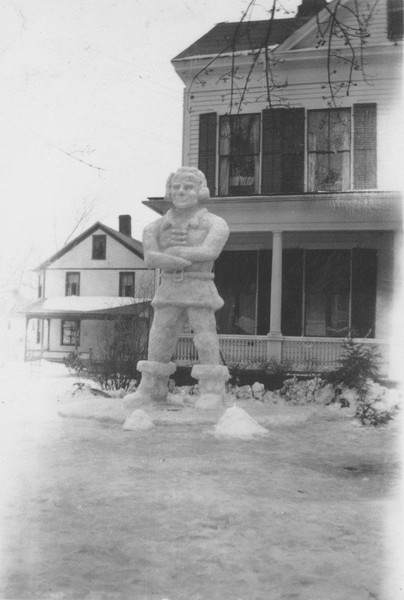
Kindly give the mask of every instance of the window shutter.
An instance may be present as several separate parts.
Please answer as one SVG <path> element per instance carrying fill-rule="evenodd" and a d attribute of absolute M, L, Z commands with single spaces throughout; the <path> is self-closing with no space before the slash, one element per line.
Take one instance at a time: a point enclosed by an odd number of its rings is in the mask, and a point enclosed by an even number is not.
<path fill-rule="evenodd" d="M 303 108 L 294 108 L 290 109 L 267 109 L 263 111 L 262 175 L 261 191 L 264 194 L 277 193 L 294 193 L 303 192 L 304 180 L 304 122 L 305 114 Z"/>
<path fill-rule="evenodd" d="M 354 189 L 372 189 L 377 187 L 376 136 L 376 104 L 356 104 L 354 107 Z"/>
<path fill-rule="evenodd" d="M 217 113 L 206 113 L 199 116 L 199 148 L 198 167 L 205 175 L 207 180 L 207 184 L 212 197 L 215 195 L 216 165 L 216 149 L 217 127 Z"/>
<path fill-rule="evenodd" d="M 389 40 L 395 41 L 399 40 L 403 38 L 403 20 L 404 4 L 403 0 L 387 0 L 387 36 Z"/>

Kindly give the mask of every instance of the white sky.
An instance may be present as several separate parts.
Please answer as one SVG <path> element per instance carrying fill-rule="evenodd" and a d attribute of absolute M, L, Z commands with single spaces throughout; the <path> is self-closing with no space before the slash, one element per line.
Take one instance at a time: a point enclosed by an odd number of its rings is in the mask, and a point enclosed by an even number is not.
<path fill-rule="evenodd" d="M 241 0 L 0 0 L 0 196 L 0 286 L 8 274 L 23 263 L 28 268 L 34 267 L 62 246 L 74 226 L 83 203 L 95 205 L 85 227 L 98 220 L 117 229 L 119 214 L 132 214 L 133 236 L 140 239 L 144 225 L 157 217 L 140 202 L 150 196 L 163 196 L 166 177 L 181 163 L 182 123 L 182 83 L 170 63 L 171 59 L 220 21 L 237 21 L 249 2 Z M 257 6 L 252 18 L 268 18 L 267 8 L 272 0 L 261 0 L 266 6 Z M 284 6 L 292 10 L 296 8 L 298 1 L 284 0 Z"/>

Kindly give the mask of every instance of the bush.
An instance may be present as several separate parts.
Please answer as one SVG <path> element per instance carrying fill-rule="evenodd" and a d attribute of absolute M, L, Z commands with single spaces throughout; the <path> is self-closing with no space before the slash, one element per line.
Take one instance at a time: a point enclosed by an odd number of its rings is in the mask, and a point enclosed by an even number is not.
<path fill-rule="evenodd" d="M 75 348 L 68 356 L 63 359 L 64 364 L 69 370 L 75 372 L 78 376 L 82 376 L 86 374 L 87 370 L 85 361 L 80 358 L 78 348 Z"/>
<path fill-rule="evenodd" d="M 362 388 L 366 388 L 366 384 L 367 380 L 378 381 L 379 377 L 379 369 L 378 364 L 380 356 L 376 349 L 370 345 L 359 342 L 355 342 L 351 339 L 346 339 L 343 345 L 343 353 L 339 361 L 340 365 L 337 369 L 324 375 L 325 379 L 335 386 L 342 385 L 355 389 L 359 392 Z"/>
<path fill-rule="evenodd" d="M 79 376 L 85 375 L 91 379 L 97 381 L 103 390 L 118 390 L 123 389 L 127 391 L 135 387 L 140 378 L 140 374 L 136 368 L 138 361 L 147 358 L 148 330 L 145 322 L 137 318 L 122 318 L 114 322 L 114 329 L 112 335 L 104 334 L 95 353 L 95 358 L 90 358 L 87 362 L 80 359 L 76 350 L 65 359 L 65 365 L 76 372 Z"/>
<path fill-rule="evenodd" d="M 393 403 L 389 399 L 389 395 L 394 397 L 394 390 L 390 390 L 378 384 L 379 374 L 378 363 L 381 357 L 374 348 L 369 345 L 348 339 L 344 343 L 344 351 L 340 361 L 340 366 L 335 370 L 325 375 L 326 380 L 334 386 L 334 402 L 338 402 L 344 407 L 350 407 L 354 409 L 354 416 L 364 425 L 379 426 L 387 423 L 394 418 L 399 406 L 398 395 Z"/>

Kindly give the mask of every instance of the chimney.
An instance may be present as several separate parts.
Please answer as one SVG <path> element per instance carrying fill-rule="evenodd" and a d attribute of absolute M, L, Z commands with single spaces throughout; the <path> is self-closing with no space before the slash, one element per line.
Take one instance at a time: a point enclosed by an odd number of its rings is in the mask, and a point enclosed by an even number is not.
<path fill-rule="evenodd" d="M 131 216 L 129 215 L 119 215 L 119 232 L 130 237 L 131 237 Z"/>
<path fill-rule="evenodd" d="M 296 17 L 312 17 L 315 15 L 326 6 L 326 0 L 302 0 L 301 4 L 298 8 Z"/>

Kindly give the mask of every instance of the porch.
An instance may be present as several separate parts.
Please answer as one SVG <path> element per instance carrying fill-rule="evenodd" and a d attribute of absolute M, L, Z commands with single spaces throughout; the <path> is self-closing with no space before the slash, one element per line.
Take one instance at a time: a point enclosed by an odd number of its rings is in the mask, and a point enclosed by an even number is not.
<path fill-rule="evenodd" d="M 230 335 L 220 334 L 219 338 L 220 348 L 224 362 L 229 365 L 238 365 L 248 368 L 257 368 L 265 363 L 275 359 L 277 364 L 286 364 L 291 372 L 302 373 L 319 373 L 332 370 L 338 366 L 338 362 L 343 352 L 343 338 L 293 337 L 289 336 L 276 340 L 266 335 Z M 178 341 L 174 361 L 181 366 L 190 366 L 198 361 L 197 352 L 193 343 L 193 334 L 182 334 Z M 375 348 L 380 357 L 380 375 L 385 378 L 389 376 L 389 360 L 390 344 L 386 340 L 357 338 L 353 341 L 361 342 Z"/>

